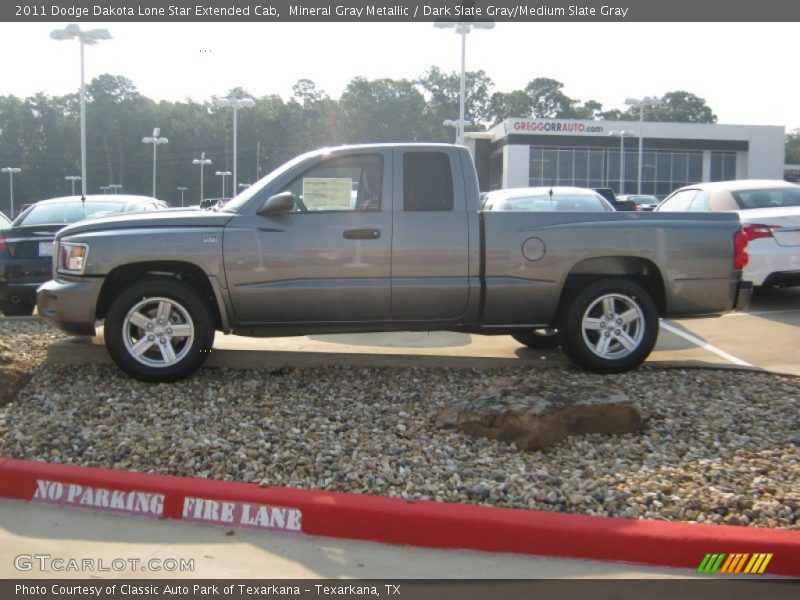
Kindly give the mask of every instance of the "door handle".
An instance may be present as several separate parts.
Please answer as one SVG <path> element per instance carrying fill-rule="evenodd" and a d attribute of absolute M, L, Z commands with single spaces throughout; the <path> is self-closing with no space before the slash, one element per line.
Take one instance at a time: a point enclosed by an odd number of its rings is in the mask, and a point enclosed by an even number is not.
<path fill-rule="evenodd" d="M 366 229 L 356 229 L 344 230 L 343 237 L 347 239 L 378 239 L 380 236 L 380 231 L 377 229 L 364 228 Z"/>

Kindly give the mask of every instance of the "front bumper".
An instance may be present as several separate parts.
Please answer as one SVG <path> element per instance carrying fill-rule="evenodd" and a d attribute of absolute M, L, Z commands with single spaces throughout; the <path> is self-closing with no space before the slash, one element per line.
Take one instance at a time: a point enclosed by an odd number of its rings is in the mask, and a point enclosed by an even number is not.
<path fill-rule="evenodd" d="M 749 306 L 751 301 L 753 290 L 753 282 L 741 280 L 738 283 L 735 302 L 733 310 L 738 311 L 745 311 Z"/>
<path fill-rule="evenodd" d="M 104 278 L 75 278 L 77 279 L 60 281 L 54 280 L 48 281 L 37 289 L 36 298 L 39 313 L 49 322 L 55 326 L 73 335 L 90 336 L 95 336 L 95 318 L 97 301 L 104 282 Z"/>

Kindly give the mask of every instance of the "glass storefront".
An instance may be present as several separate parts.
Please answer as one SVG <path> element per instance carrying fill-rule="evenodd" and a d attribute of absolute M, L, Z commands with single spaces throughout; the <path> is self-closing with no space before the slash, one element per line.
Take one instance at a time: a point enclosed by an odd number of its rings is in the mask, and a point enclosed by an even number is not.
<path fill-rule="evenodd" d="M 586 187 L 611 187 L 616 193 L 637 194 L 638 164 L 638 149 L 624 149 L 624 188 L 620 191 L 620 149 L 530 146 L 529 186 L 567 185 Z M 678 188 L 691 183 L 702 181 L 703 161 L 703 151 L 683 150 L 647 150 L 642 154 L 642 193 L 656 195 L 662 198 Z M 719 163 L 718 171 L 723 179 L 735 179 L 736 152 L 711 152 L 712 180 L 714 176 L 715 160 Z"/>

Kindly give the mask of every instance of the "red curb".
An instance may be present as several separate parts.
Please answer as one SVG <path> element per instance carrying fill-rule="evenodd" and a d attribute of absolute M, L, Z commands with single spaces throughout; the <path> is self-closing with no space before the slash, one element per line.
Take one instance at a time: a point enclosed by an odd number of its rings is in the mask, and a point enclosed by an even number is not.
<path fill-rule="evenodd" d="M 0 459 L 0 496 L 42 502 L 34 497 L 42 482 L 54 482 L 86 488 L 163 494 L 163 518 L 192 520 L 183 516 L 186 497 L 250 504 L 299 510 L 302 514 L 302 533 L 314 535 L 437 548 L 466 549 L 626 562 L 696 569 L 706 553 L 774 553 L 766 574 L 800 576 L 800 532 L 751 527 L 694 524 L 668 521 L 638 520 L 424 501 L 411 502 L 398 498 L 280 487 L 260 487 L 254 484 L 130 472 L 11 459 Z M 214 524 L 236 527 L 234 523 L 218 521 Z M 79 506 L 78 501 L 57 503 Z"/>

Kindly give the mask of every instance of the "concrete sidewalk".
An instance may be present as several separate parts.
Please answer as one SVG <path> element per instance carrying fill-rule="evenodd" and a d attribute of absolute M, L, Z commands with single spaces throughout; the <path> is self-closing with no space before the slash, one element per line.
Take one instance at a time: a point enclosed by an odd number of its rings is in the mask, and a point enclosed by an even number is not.
<path fill-rule="evenodd" d="M 0 498 L 0 577 L 5 578 L 178 578 L 278 578 L 283 579 L 330 578 L 389 579 L 427 578 L 444 579 L 636 578 L 667 578 L 698 577 L 694 571 L 604 562 L 467 551 L 437 550 L 281 533 L 265 533 L 238 529 L 234 532 L 223 528 L 173 521 L 162 521 L 141 517 L 116 516 L 81 509 L 47 506 Z M 137 570 L 90 572 L 41 572 L 36 565 L 29 571 L 18 571 L 14 566 L 17 555 L 47 554 L 52 559 L 93 559 L 96 568 L 100 559 L 107 568 L 116 559 L 140 561 Z M 142 566 L 152 559 L 194 560 L 194 570 L 189 572 L 143 571 Z"/>

